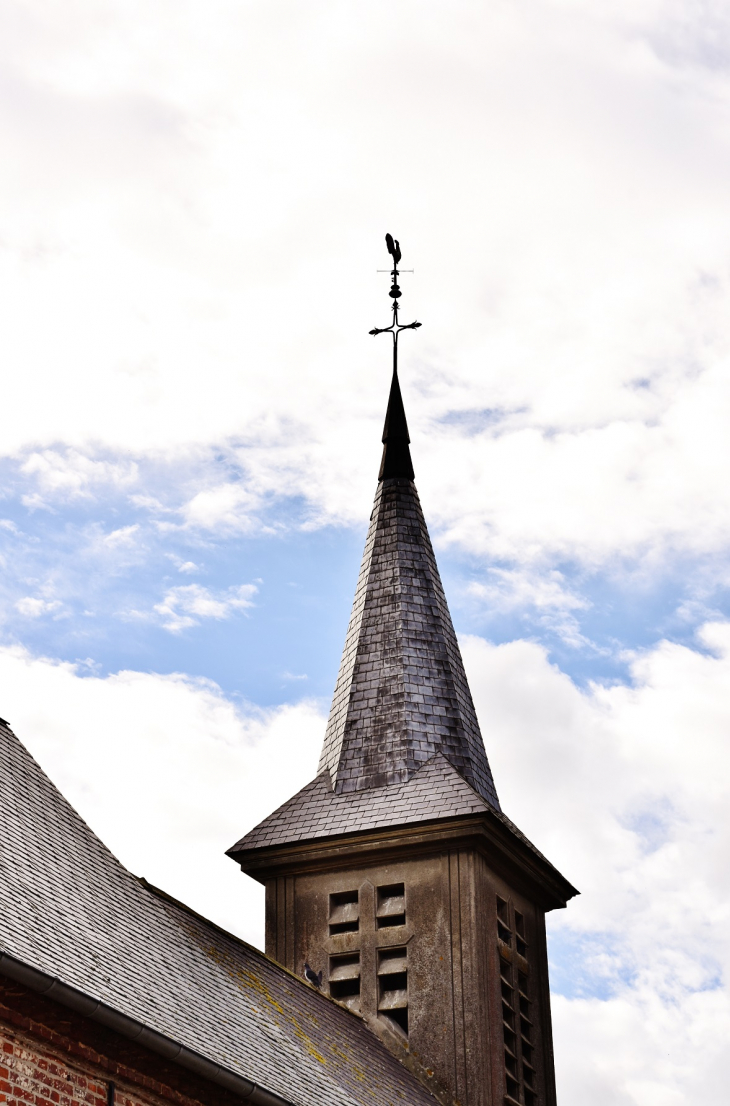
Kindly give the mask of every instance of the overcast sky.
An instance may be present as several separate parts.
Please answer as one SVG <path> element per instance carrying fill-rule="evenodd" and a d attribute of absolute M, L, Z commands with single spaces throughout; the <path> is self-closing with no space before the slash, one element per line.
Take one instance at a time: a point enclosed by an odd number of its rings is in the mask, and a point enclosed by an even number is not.
<path fill-rule="evenodd" d="M 583 893 L 548 921 L 560 1106 L 725 1106 L 730 1028 L 728 819 L 730 676 L 730 7 L 721 0 L 367 0 L 156 0 L 0 0 L 0 345 L 3 365 L 0 518 L 0 711 L 72 802 L 129 867 L 251 941 L 263 943 L 263 894 L 222 855 L 228 846 L 314 775 L 376 482 L 389 373 L 388 340 L 367 334 L 388 321 L 386 230 L 401 239 L 403 318 L 424 323 L 402 340 L 401 375 L 417 479 L 504 809 Z"/>

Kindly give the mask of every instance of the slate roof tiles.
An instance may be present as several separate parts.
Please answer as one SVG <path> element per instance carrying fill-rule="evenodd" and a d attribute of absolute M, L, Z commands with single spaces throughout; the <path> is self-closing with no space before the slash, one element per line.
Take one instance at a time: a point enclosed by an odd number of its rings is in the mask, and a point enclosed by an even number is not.
<path fill-rule="evenodd" d="M 331 788 L 328 774 L 323 772 L 247 834 L 228 851 L 235 860 L 239 852 L 374 830 L 479 814 L 490 811 L 542 861 L 549 863 L 527 837 L 500 811 L 495 810 L 454 768 L 442 753 L 437 753 L 411 779 L 401 783 L 365 791 L 338 793 Z"/>
<path fill-rule="evenodd" d="M 439 751 L 489 804 L 499 811 L 499 803 L 418 494 L 412 479 L 392 478 L 379 481 L 319 767 L 328 771 L 337 793 L 350 793 L 407 782 Z"/>

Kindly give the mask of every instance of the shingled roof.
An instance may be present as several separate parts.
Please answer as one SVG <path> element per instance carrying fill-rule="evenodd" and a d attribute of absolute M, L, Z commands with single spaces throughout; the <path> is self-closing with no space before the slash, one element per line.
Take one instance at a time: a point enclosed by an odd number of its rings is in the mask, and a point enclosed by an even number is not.
<path fill-rule="evenodd" d="M 336 793 L 348 793 L 407 782 L 439 751 L 489 804 L 498 810 L 499 803 L 457 641 L 415 485 L 408 446 L 408 433 L 398 380 L 394 372 L 383 436 L 385 450 L 358 582 L 318 771 L 328 771 Z"/>
<path fill-rule="evenodd" d="M 260 823 L 227 852 L 236 861 L 249 850 L 318 840 L 400 826 L 411 826 L 488 813 L 510 831 L 531 853 L 563 879 L 551 863 L 508 817 L 484 800 L 456 771 L 442 754 L 437 754 L 407 783 L 356 793 L 338 794 L 331 789 L 327 773 L 321 773 L 294 796 Z"/>
<path fill-rule="evenodd" d="M 0 971 L 18 963 L 58 980 L 54 994 L 71 987 L 223 1069 L 252 1082 L 295 1106 L 433 1106 L 434 1099 L 387 1051 L 359 1018 L 309 987 L 258 950 L 228 934 L 140 881 L 120 864 L 53 785 L 5 723 L 0 727 Z"/>
<path fill-rule="evenodd" d="M 338 793 L 332 790 L 327 772 L 321 773 L 295 795 L 243 837 L 229 852 L 232 857 L 245 850 L 326 838 L 340 835 L 465 815 L 481 814 L 489 805 L 455 770 L 442 754 L 436 754 L 415 776 L 405 782 L 354 793 Z"/>

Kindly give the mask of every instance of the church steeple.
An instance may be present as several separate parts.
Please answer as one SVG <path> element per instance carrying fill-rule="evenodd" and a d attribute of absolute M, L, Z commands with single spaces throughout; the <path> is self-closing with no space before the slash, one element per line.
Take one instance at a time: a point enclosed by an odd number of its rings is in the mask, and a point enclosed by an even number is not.
<path fill-rule="evenodd" d="M 383 437 L 383 457 L 354 602 L 316 778 L 235 844 L 227 854 L 266 887 L 266 951 L 293 971 L 321 981 L 321 987 L 359 1016 L 446 1106 L 458 1101 L 473 1106 L 555 1106 L 544 912 L 564 906 L 576 891 L 501 811 L 413 476 L 408 428 L 397 372 L 397 336 L 404 328 L 398 320 L 400 246 L 387 235 L 392 270 L 393 323 L 385 330 L 393 335 L 393 374 Z M 382 1102 L 391 1102 L 389 1088 L 382 1088 Z"/>
<path fill-rule="evenodd" d="M 339 794 L 406 782 L 439 751 L 484 799 L 499 810 L 499 804 L 426 524 L 415 487 L 407 421 L 398 376 L 398 336 L 403 330 L 419 328 L 421 323 L 401 324 L 398 317 L 400 244 L 388 235 L 386 241 L 395 266 L 391 272 L 392 325 L 374 329 L 370 334 L 391 333 L 393 340 L 393 373 L 382 439 L 384 445 L 374 506 L 319 767 L 329 772 L 333 787 Z"/>

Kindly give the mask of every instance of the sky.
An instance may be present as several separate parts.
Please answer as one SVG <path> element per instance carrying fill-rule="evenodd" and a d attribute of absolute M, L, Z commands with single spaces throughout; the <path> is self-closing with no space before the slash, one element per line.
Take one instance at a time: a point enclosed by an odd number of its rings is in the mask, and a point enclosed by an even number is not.
<path fill-rule="evenodd" d="M 558 1095 L 562 1106 L 711 1106 L 726 1102 L 726 1043 L 730 1035 L 728 821 L 730 698 L 730 8 L 719 0 L 368 0 L 173 0 L 0 0 L 0 346 L 3 370 L 0 502 L 0 712 L 62 790 L 126 865 L 247 940 L 263 944 L 263 891 L 223 856 L 227 847 L 315 775 L 375 487 L 390 374 L 388 340 L 367 333 L 389 321 L 384 233 L 396 235 L 403 251 L 402 316 L 424 324 L 401 340 L 400 368 L 417 481 L 504 810 L 582 893 L 548 921 Z"/>

